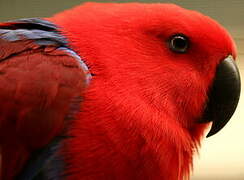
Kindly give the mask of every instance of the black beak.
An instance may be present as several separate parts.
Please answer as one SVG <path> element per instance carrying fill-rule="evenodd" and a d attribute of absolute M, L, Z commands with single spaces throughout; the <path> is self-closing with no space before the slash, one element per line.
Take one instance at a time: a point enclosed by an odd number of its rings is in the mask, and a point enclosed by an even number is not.
<path fill-rule="evenodd" d="M 225 126 L 232 116 L 237 106 L 240 96 L 241 84 L 239 71 L 234 61 L 230 55 L 220 63 L 217 67 L 215 78 L 211 88 L 210 89 L 208 97 L 209 97 L 207 104 L 202 117 L 201 122 L 208 122 L 212 121 L 212 127 L 206 137 L 209 137 L 215 134 L 221 130 Z"/>

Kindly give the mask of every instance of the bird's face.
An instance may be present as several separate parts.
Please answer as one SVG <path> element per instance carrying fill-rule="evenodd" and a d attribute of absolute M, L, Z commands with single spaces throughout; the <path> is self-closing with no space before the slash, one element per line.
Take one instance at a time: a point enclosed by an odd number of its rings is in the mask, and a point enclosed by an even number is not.
<path fill-rule="evenodd" d="M 187 10 L 171 4 L 140 4 L 136 3 L 122 4 L 88 4 L 76 8 L 77 12 L 81 12 L 82 18 L 78 20 L 76 18 L 77 26 L 69 26 L 69 22 L 66 22 L 67 34 L 73 44 L 84 58 L 94 75 L 94 79 L 103 81 L 107 84 L 113 85 L 113 89 L 109 92 L 109 96 L 115 93 L 122 97 L 132 99 L 136 97 L 140 100 L 141 104 L 146 104 L 148 108 L 158 112 L 163 112 L 175 117 L 185 127 L 191 128 L 191 126 L 197 122 L 213 121 L 215 125 L 210 134 L 213 134 L 220 130 L 230 118 L 234 111 L 238 102 L 240 91 L 240 82 L 238 70 L 233 60 L 236 56 L 235 44 L 230 36 L 218 23 L 206 16 L 194 11 Z M 63 22 L 57 22 L 62 25 Z"/>

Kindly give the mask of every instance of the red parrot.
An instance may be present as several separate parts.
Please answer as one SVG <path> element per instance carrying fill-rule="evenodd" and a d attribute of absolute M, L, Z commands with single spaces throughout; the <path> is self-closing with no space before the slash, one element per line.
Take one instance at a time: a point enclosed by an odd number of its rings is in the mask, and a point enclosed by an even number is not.
<path fill-rule="evenodd" d="M 174 180 L 189 179 L 193 156 L 199 147 L 205 129 L 213 122 L 208 137 L 214 134 L 224 127 L 234 112 L 238 103 L 240 92 L 240 79 L 238 70 L 235 64 L 236 52 L 235 44 L 227 31 L 212 19 L 195 11 L 187 10 L 173 4 L 107 3 L 87 3 L 45 19 L 21 19 L 0 24 L 0 131 L 1 180 L 24 179 L 66 179 L 71 180 L 90 179 L 147 180 L 151 179 Z"/>

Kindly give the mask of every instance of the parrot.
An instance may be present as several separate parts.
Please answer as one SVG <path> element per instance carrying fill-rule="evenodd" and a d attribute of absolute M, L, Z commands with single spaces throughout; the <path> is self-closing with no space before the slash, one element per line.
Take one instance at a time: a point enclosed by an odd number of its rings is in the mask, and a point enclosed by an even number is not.
<path fill-rule="evenodd" d="M 46 18 L 25 18 L 0 23 L 0 164 L 0 180 L 42 180 L 46 179 L 89 180 L 103 179 L 130 180 L 178 180 L 189 179 L 193 168 L 193 159 L 199 148 L 207 130 L 211 127 L 207 135 L 209 137 L 219 132 L 231 118 L 238 104 L 240 93 L 240 77 L 238 68 L 235 62 L 237 55 L 236 45 L 230 34 L 215 20 L 197 11 L 185 9 L 175 4 L 159 3 L 96 3 L 88 2 Z"/>

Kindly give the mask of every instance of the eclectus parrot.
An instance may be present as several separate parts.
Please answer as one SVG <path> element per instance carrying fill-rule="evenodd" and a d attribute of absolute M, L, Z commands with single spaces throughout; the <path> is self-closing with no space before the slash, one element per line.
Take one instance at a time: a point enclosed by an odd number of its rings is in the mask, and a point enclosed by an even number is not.
<path fill-rule="evenodd" d="M 173 4 L 107 3 L 87 3 L 49 18 L 40 19 L 34 18 L 11 21 L 0 24 L 0 139 L 1 161 L 1 180 L 67 179 L 68 180 L 92 179 L 143 180 L 177 180 L 188 179 L 192 168 L 192 160 L 207 127 L 213 123 L 208 136 L 213 135 L 223 128 L 233 114 L 238 103 L 240 92 L 240 79 L 238 70 L 235 64 L 236 50 L 234 42 L 225 29 L 212 19 L 197 12 L 184 9 Z"/>

